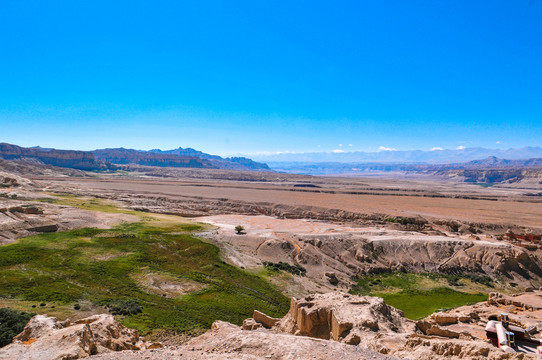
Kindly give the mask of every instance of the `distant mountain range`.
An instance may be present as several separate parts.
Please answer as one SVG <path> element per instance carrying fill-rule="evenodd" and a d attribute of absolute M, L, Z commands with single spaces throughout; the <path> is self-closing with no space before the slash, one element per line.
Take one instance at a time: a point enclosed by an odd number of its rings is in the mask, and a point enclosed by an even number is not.
<path fill-rule="evenodd" d="M 223 158 L 217 155 L 212 155 L 190 148 L 182 148 L 180 147 L 176 149 L 164 151 L 157 149 L 150 150 L 151 153 L 193 157 L 205 160 L 208 160 L 212 167 L 223 169 L 240 170 L 251 170 L 266 171 L 270 170 L 267 164 L 256 162 L 251 159 L 244 157 L 233 157 Z"/>
<path fill-rule="evenodd" d="M 515 149 L 489 149 L 477 147 L 451 150 L 447 149 L 439 149 L 428 151 L 419 150 L 399 151 L 357 152 L 324 152 L 302 153 L 285 153 L 266 155 L 255 155 L 250 157 L 256 161 L 262 161 L 268 163 L 271 168 L 276 169 L 284 167 L 285 163 L 295 163 L 308 165 L 311 164 L 336 162 L 337 163 L 387 163 L 406 164 L 410 163 L 427 164 L 441 164 L 460 163 L 492 157 L 511 160 L 537 158 L 542 158 L 542 147 L 527 147 Z"/>
<path fill-rule="evenodd" d="M 256 162 L 250 159 L 242 157 L 223 158 L 219 156 L 207 154 L 190 148 L 185 149 L 181 148 L 167 151 L 157 150 L 146 151 L 120 148 L 110 149 L 102 149 L 91 151 L 60 150 L 37 147 L 27 148 L 5 143 L 0 143 L 0 159 L 21 161 L 47 165 L 91 171 L 115 170 L 124 165 L 135 165 L 167 167 L 201 168 L 252 171 L 270 171 L 269 167 L 265 164 Z"/>
<path fill-rule="evenodd" d="M 475 171 L 482 170 L 496 170 L 527 169 L 531 168 L 542 169 L 542 158 L 535 158 L 523 160 L 512 160 L 502 159 L 493 156 L 480 160 L 475 160 L 464 163 L 440 164 L 406 163 L 372 163 L 374 162 L 360 163 L 322 162 L 313 163 L 305 162 L 280 162 L 270 163 L 273 169 L 277 171 L 295 174 L 318 175 L 348 175 L 378 173 L 395 172 L 413 173 L 438 175 L 455 170 Z"/>

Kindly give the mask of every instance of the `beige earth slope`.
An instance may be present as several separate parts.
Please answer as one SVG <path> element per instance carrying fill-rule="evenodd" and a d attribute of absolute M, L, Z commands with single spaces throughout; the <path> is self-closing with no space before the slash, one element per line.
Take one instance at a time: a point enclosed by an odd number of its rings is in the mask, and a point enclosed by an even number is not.
<path fill-rule="evenodd" d="M 542 251 L 538 247 L 533 250 L 490 236 L 479 237 L 449 233 L 431 235 L 420 232 L 395 230 L 385 227 L 368 227 L 298 219 L 279 219 L 267 216 L 224 215 L 197 218 L 197 220 L 218 226 L 217 230 L 200 234 L 200 236 L 210 239 L 222 249 L 224 257 L 237 266 L 256 269 L 264 261 L 299 264 L 307 269 L 307 277 L 319 286 L 312 286 L 302 279 L 296 278 L 308 291 L 304 294 L 337 288 L 349 289 L 357 275 L 393 271 L 478 274 L 493 277 L 505 277 L 525 287 L 542 286 Z M 234 229 L 235 225 L 242 225 L 246 230 L 246 235 L 236 235 Z"/>

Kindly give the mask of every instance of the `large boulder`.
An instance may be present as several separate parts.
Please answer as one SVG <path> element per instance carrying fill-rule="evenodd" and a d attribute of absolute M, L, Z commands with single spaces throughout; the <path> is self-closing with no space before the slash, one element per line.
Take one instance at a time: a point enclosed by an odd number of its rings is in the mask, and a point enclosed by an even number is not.
<path fill-rule="evenodd" d="M 0 359 L 39 360 L 47 359 L 52 360 L 77 359 L 100 353 L 124 350 L 137 350 L 143 345 L 139 338 L 137 330 L 129 329 L 114 320 L 113 316 L 106 314 L 99 314 L 75 322 L 65 321 L 59 321 L 55 318 L 44 315 L 37 315 L 32 318 L 21 333 L 15 337 L 13 342 L 0 350 Z"/>

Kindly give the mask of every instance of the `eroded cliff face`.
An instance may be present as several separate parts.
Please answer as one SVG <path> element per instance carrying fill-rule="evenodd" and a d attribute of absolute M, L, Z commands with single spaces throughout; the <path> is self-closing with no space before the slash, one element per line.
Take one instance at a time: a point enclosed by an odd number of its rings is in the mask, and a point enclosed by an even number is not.
<path fill-rule="evenodd" d="M 455 274 L 468 273 L 486 274 L 491 276 L 502 275 L 509 277 L 522 277 L 527 278 L 542 277 L 542 270 L 539 266 L 541 257 L 540 251 L 531 251 L 510 245 L 493 242 L 459 239 L 431 236 L 414 235 L 415 239 L 407 236 L 392 235 L 388 238 L 384 237 L 380 239 L 370 236 L 367 240 L 354 236 L 349 239 L 336 239 L 332 236 L 316 241 L 314 246 L 321 250 L 325 255 L 338 260 L 354 272 L 367 273 L 389 270 L 414 272 L 439 272 Z"/>
<path fill-rule="evenodd" d="M 542 284 L 542 252 L 537 245 L 532 249 L 527 249 L 504 242 L 479 240 L 467 240 L 459 238 L 391 231 L 367 231 L 361 234 L 352 233 L 348 234 L 304 235 L 296 237 L 294 244 L 299 244 L 298 250 L 288 247 L 285 240 L 270 239 L 265 242 L 269 245 L 261 245 L 259 254 L 265 259 L 268 254 L 284 254 L 284 259 L 292 255 L 295 262 L 307 267 L 307 276 L 320 278 L 331 272 L 345 285 L 353 278 L 358 275 L 393 271 L 456 274 L 476 274 L 508 279 L 530 286 Z"/>

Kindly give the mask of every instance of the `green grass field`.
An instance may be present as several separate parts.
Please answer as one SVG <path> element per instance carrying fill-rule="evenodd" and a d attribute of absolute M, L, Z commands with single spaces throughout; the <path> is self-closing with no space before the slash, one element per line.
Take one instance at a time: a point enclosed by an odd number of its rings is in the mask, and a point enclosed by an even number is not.
<path fill-rule="evenodd" d="M 274 316 L 283 316 L 289 309 L 289 300 L 264 279 L 227 264 L 220 259 L 218 248 L 193 237 L 191 233 L 199 229 L 199 225 L 192 223 L 169 223 L 153 226 L 148 221 L 119 226 L 108 231 L 90 228 L 66 232 L 42 234 L 18 240 L 14 243 L 0 247 L 0 296 L 13 304 L 19 302 L 23 309 L 33 303 L 56 304 L 56 308 L 71 309 L 75 303 L 90 303 L 96 306 L 103 306 L 121 299 L 133 299 L 142 306 L 143 312 L 120 318 L 124 324 L 146 333 L 156 329 L 163 329 L 183 333 L 209 328 L 213 321 L 219 319 L 239 324 L 256 309 Z M 137 280 L 141 275 L 150 273 L 161 279 L 173 279 L 178 284 L 188 283 L 200 285 L 195 292 L 167 297 L 157 291 L 150 291 Z"/>
<path fill-rule="evenodd" d="M 473 286 L 478 289 L 491 285 L 487 278 L 472 276 L 463 277 L 437 274 L 389 273 L 384 274 L 361 276 L 350 292 L 354 294 L 377 296 L 382 297 L 390 305 L 403 311 L 406 317 L 415 320 L 423 318 L 437 311 L 452 308 L 487 300 L 487 293 L 478 291 L 472 291 Z M 466 289 L 458 292 L 457 288 Z"/>

